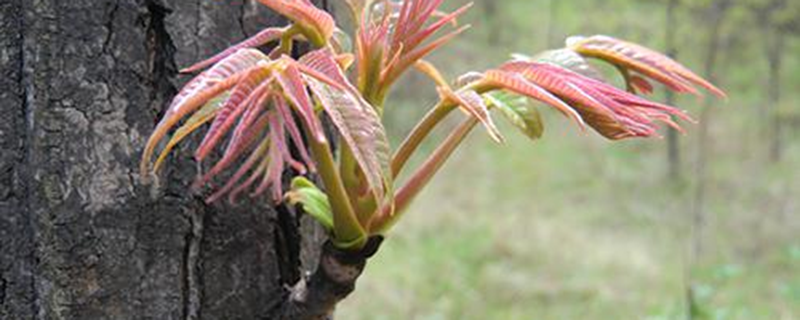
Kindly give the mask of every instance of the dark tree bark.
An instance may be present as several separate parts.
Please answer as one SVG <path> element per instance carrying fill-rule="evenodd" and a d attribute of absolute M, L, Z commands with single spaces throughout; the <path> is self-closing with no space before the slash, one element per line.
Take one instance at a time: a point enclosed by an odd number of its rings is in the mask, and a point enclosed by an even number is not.
<path fill-rule="evenodd" d="M 322 238 L 313 223 L 287 209 L 276 210 L 260 199 L 234 207 L 223 205 L 208 206 L 187 190 L 196 173 L 187 148 L 181 150 L 155 185 L 143 185 L 136 170 L 143 145 L 170 98 L 187 78 L 176 74 L 176 70 L 213 53 L 267 25 L 284 22 L 255 1 L 177 0 L 2 0 L 0 8 L 0 104 L 0 319 L 274 319 L 289 297 L 287 287 L 295 284 L 304 273 L 316 267 Z"/>

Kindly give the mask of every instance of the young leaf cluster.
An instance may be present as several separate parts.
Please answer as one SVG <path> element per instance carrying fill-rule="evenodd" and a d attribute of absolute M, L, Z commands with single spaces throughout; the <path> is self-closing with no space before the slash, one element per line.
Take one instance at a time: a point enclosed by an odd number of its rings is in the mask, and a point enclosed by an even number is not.
<path fill-rule="evenodd" d="M 157 172 L 170 152 L 189 135 L 203 130 L 204 136 L 194 155 L 197 161 L 210 163 L 210 169 L 197 178 L 196 189 L 220 180 L 223 186 L 214 188 L 209 203 L 225 198 L 232 202 L 245 193 L 251 196 L 270 194 L 273 201 L 299 205 L 328 229 L 335 244 L 343 249 L 360 250 L 370 236 L 386 233 L 475 127 L 482 126 L 495 142 L 505 141 L 493 118 L 496 113 L 533 140 L 541 138 L 545 127 L 535 102 L 551 107 L 574 121 L 581 128 L 589 127 L 611 140 L 656 136 L 661 123 L 679 129 L 676 119 L 693 121 L 683 110 L 642 98 L 654 90 L 654 81 L 680 93 L 700 94 L 701 88 L 723 98 L 725 93 L 666 56 L 641 46 L 607 36 L 576 37 L 568 39 L 566 47 L 529 56 L 519 55 L 493 69 L 467 73 L 455 81 L 448 81 L 425 57 L 469 28 L 456 21 L 471 5 L 447 13 L 439 10 L 445 0 L 366 1 L 346 0 L 356 18 L 356 30 L 340 31 L 333 18 L 308 0 L 258 0 L 264 5 L 289 19 L 289 26 L 267 29 L 182 72 L 199 73 L 175 97 L 147 143 L 140 166 L 143 177 Z M 383 122 L 384 109 L 393 105 L 387 96 L 401 76 L 415 69 L 431 78 L 440 97 L 397 149 L 390 148 Z M 462 121 L 417 168 L 407 168 L 409 158 L 419 151 L 420 144 L 455 110 L 462 111 Z M 626 90 L 614 87 L 587 61 L 592 58 L 615 66 L 626 83 Z M 335 154 L 321 124 L 324 116 L 332 121 L 340 147 Z M 290 57 L 291 49 L 299 42 L 309 43 L 314 49 L 300 57 Z M 287 169 L 296 176 L 287 192 L 283 187 L 282 177 Z M 398 184 L 398 177 L 405 169 L 410 171 L 408 180 Z M 256 49 L 268 44 L 277 44 L 268 52 Z M 348 37 L 354 39 L 351 53 Z"/>

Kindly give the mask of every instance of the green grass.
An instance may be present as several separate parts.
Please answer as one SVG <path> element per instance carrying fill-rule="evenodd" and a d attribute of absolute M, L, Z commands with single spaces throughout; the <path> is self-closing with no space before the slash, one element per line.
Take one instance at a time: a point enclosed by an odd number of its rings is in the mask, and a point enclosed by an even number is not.
<path fill-rule="evenodd" d="M 719 67 L 724 86 L 731 94 L 730 103 L 715 106 L 711 132 L 708 192 L 702 254 L 697 261 L 690 261 L 692 208 L 698 127 L 687 123 L 688 135 L 682 139 L 683 177 L 677 180 L 666 176 L 665 140 L 606 142 L 591 132 L 583 133 L 554 112 L 545 112 L 546 130 L 543 140 L 532 143 L 508 127 L 502 127 L 509 141 L 504 147 L 492 144 L 483 132 L 475 131 L 468 147 L 460 150 L 402 220 L 367 269 L 354 295 L 342 304 L 338 319 L 648 319 L 685 319 L 685 293 L 688 278 L 694 285 L 698 303 L 709 319 L 742 320 L 800 320 L 800 150 L 800 129 L 789 130 L 786 157 L 780 164 L 768 163 L 761 105 L 765 65 L 757 49 L 758 34 L 734 20 L 725 27 L 736 47 L 726 52 Z M 546 49 L 547 1 L 502 1 L 503 26 L 499 46 L 488 46 L 486 29 L 494 23 L 474 13 L 462 20 L 475 23 L 477 28 L 431 60 L 438 62 L 449 76 L 498 64 L 507 57 L 508 47 L 527 54 Z M 555 35 L 606 33 L 638 41 L 659 48 L 663 29 L 662 3 L 625 0 L 601 1 L 563 1 L 558 11 Z M 412 74 L 395 94 L 401 101 L 387 110 L 388 128 L 395 142 L 437 97 L 425 78 Z M 688 11 L 682 11 L 679 35 L 683 60 L 693 69 L 701 70 L 704 38 L 700 21 Z M 785 106 L 796 106 L 800 93 L 790 89 L 800 81 L 800 55 L 787 60 Z M 681 98 L 679 104 L 699 115 L 699 99 Z M 788 47 L 799 48 L 796 40 Z"/>
<path fill-rule="evenodd" d="M 372 261 L 354 296 L 343 305 L 339 316 L 344 319 L 682 319 L 687 249 L 690 244 L 690 188 L 665 183 L 659 143 L 636 142 L 613 145 L 572 130 L 553 130 L 535 145 L 521 138 L 511 138 L 507 146 L 494 146 L 484 137 L 473 137 L 471 146 L 459 153 L 395 230 L 378 256 Z M 700 302 L 718 319 L 796 319 L 800 314 L 800 248 L 798 220 L 789 212 L 781 212 L 776 203 L 783 201 L 798 206 L 789 190 L 798 190 L 799 173 L 780 167 L 760 181 L 750 181 L 745 175 L 729 176 L 726 169 L 717 172 L 709 208 L 710 221 L 706 231 L 706 254 L 692 276 L 701 289 Z M 549 124 L 564 122 L 550 118 Z"/>

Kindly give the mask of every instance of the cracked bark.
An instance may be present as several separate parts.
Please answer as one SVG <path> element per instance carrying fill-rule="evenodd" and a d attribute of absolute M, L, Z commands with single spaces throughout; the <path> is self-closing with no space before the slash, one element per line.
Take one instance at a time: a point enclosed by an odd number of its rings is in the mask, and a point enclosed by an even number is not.
<path fill-rule="evenodd" d="M 0 4 L 0 97 L 3 114 L 0 123 L 0 319 L 252 319 L 277 317 L 276 310 L 287 301 L 287 289 L 317 265 L 322 234 L 308 218 L 288 210 L 280 212 L 259 200 L 235 206 L 205 206 L 198 196 L 185 193 L 196 173 L 188 147 L 180 150 L 155 187 L 142 185 L 135 169 L 146 137 L 177 88 L 189 79 L 176 75 L 177 67 L 190 64 L 265 26 L 284 22 L 251 0 L 238 2 L 158 0 L 3 0 Z"/>

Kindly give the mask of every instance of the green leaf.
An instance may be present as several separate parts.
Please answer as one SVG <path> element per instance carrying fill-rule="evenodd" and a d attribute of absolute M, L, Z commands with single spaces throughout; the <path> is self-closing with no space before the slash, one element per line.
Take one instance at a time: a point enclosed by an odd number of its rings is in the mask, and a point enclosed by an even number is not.
<path fill-rule="evenodd" d="M 286 200 L 292 205 L 301 205 L 304 211 L 317 220 L 321 225 L 325 227 L 327 231 L 332 232 L 333 228 L 333 215 L 330 203 L 327 195 L 314 185 L 314 183 L 304 177 L 297 177 L 293 179 L 290 191 L 286 193 Z"/>
<path fill-rule="evenodd" d="M 529 103 L 528 99 L 522 96 L 500 91 L 490 93 L 483 95 L 488 104 L 495 107 L 516 127 L 532 140 L 537 140 L 543 135 L 544 129 L 544 125 L 540 113 L 534 106 Z"/>

